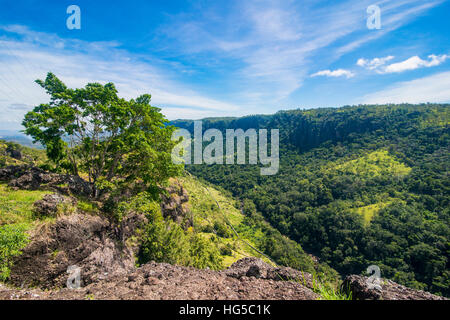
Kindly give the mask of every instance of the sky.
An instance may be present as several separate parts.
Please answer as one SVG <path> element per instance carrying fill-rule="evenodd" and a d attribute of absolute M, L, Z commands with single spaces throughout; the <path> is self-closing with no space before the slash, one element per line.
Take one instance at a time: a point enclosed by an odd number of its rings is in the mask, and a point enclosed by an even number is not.
<path fill-rule="evenodd" d="M 115 83 L 121 97 L 132 99 L 144 93 L 152 94 L 152 105 L 159 107 L 170 120 L 183 118 L 196 119 L 215 116 L 240 116 L 252 114 L 268 114 L 287 109 L 327 107 L 361 104 L 450 102 L 450 0 L 340 1 L 250 1 L 177 1 L 132 0 L 128 1 L 36 0 L 0 0 L 0 130 L 20 130 L 24 114 L 35 106 L 49 101 L 48 95 L 33 80 L 44 78 L 51 71 L 71 88 L 84 87 L 88 82 Z M 66 21 L 72 22 L 73 11 L 66 12 L 72 4 L 80 9 L 80 29 L 69 29 Z M 374 15 L 373 6 L 379 9 L 379 16 Z M 374 26 L 378 16 L 380 24 Z"/>

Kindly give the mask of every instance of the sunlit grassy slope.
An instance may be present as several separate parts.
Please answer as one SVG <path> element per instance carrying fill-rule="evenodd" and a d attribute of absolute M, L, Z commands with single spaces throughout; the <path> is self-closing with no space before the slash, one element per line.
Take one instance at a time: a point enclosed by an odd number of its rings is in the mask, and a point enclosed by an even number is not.
<path fill-rule="evenodd" d="M 370 178 L 376 177 L 384 175 L 403 176 L 408 175 L 411 169 L 400 162 L 390 155 L 387 150 L 377 150 L 355 159 L 341 163 L 333 164 L 330 169 L 345 173 L 350 173 L 359 176 Z"/>
<path fill-rule="evenodd" d="M 398 160 L 387 151 L 388 150 L 380 149 L 375 151 L 368 153 L 351 160 L 345 159 L 339 160 L 330 164 L 327 164 L 326 171 L 331 172 L 335 172 L 347 175 L 352 176 L 356 179 L 369 179 L 388 176 L 391 177 L 395 177 L 400 179 L 408 175 L 412 169 Z M 370 195 L 378 201 L 367 205 L 358 205 L 358 201 L 351 203 L 350 204 L 354 211 L 355 212 L 363 216 L 366 224 L 368 224 L 376 214 L 394 201 L 399 199 L 390 197 L 388 194 L 381 193 Z"/>
<path fill-rule="evenodd" d="M 270 263 L 270 261 L 251 248 L 248 244 L 255 246 L 254 241 L 259 237 L 263 237 L 261 230 L 250 228 L 243 223 L 244 216 L 238 208 L 238 203 L 231 196 L 220 190 L 204 183 L 191 176 L 176 178 L 185 187 L 189 194 L 189 205 L 194 218 L 194 228 L 204 236 L 208 238 L 214 238 L 221 251 L 224 261 L 225 268 L 243 257 L 256 256 Z M 233 226 L 239 235 L 239 239 L 233 232 L 229 224 Z M 221 210 L 217 207 L 215 199 L 219 203 Z"/>
<path fill-rule="evenodd" d="M 49 194 L 51 192 L 45 191 L 11 190 L 7 185 L 2 183 L 0 186 L 0 225 L 9 224 L 25 224 L 31 227 L 36 222 L 36 218 L 32 210 L 34 202 L 41 199 L 45 194 Z"/>

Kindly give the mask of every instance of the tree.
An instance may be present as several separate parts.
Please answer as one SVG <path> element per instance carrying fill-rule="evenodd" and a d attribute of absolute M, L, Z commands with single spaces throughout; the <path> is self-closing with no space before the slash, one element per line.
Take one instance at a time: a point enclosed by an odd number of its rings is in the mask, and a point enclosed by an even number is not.
<path fill-rule="evenodd" d="M 150 105 L 151 96 L 147 94 L 128 101 L 117 96 L 117 91 L 113 83 L 102 85 L 98 83 L 90 83 L 80 89 L 70 89 L 52 73 L 48 73 L 45 81 L 39 80 L 35 81 L 51 96 L 49 104 L 41 104 L 26 114 L 23 123 L 26 133 L 45 146 L 48 157 L 58 165 L 75 175 L 85 172 L 93 188 L 93 196 L 98 197 L 101 190 L 117 187 L 128 187 L 155 192 L 158 188 L 158 184 L 177 174 L 180 167 L 171 163 L 171 151 L 176 142 L 171 141 L 171 136 L 175 128 L 169 125 L 159 109 Z"/>

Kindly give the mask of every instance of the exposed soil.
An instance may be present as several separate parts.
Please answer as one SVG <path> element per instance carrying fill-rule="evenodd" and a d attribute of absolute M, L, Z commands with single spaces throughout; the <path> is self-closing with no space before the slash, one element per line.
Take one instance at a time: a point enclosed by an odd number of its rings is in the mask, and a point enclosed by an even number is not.
<path fill-rule="evenodd" d="M 232 300 L 239 299 L 282 299 L 304 300 L 319 299 L 318 295 L 311 290 L 298 283 L 243 276 L 239 279 L 229 276 L 224 272 L 219 272 L 208 270 L 199 270 L 194 268 L 177 266 L 168 264 L 151 262 L 127 275 L 114 276 L 106 280 L 101 280 L 79 289 L 67 289 L 44 291 L 36 289 L 32 290 L 16 290 L 0 287 L 0 299 L 139 299 L 228 299 Z"/>

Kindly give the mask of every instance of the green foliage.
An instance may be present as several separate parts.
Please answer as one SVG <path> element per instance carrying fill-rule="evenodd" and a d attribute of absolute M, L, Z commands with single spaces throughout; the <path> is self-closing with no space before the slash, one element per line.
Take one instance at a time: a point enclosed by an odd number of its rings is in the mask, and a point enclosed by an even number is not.
<path fill-rule="evenodd" d="M 5 184 L 0 183 L 0 225 L 9 224 L 26 224 L 30 225 L 36 222 L 36 218 L 33 212 L 33 203 L 39 200 L 41 200 L 44 195 L 50 193 L 46 191 L 14 190 L 11 189 Z"/>
<path fill-rule="evenodd" d="M 330 163 L 330 167 L 329 170 L 336 171 L 366 178 L 367 179 L 382 176 L 390 175 L 400 177 L 406 176 L 411 170 L 411 169 L 398 161 L 385 150 L 377 150 L 353 160 L 347 161 L 341 164 L 339 163 Z"/>
<path fill-rule="evenodd" d="M 86 173 L 94 188 L 94 196 L 99 196 L 100 190 L 108 191 L 126 188 L 150 191 L 157 195 L 158 184 L 179 172 L 179 167 L 172 164 L 171 151 L 175 143 L 170 139 L 175 127 L 167 126 L 167 121 L 158 109 L 150 105 L 151 96 L 147 94 L 129 101 L 119 98 L 114 84 L 110 83 L 103 85 L 91 82 L 81 89 L 70 89 L 51 72 L 44 81 L 40 80 L 35 81 L 52 97 L 48 104 L 41 104 L 26 114 L 23 123 L 26 133 L 46 147 L 47 157 L 76 176 L 81 171 Z"/>
<path fill-rule="evenodd" d="M 188 192 L 190 208 L 194 218 L 194 225 L 196 229 L 209 236 L 214 234 L 214 238 L 224 259 L 224 263 L 226 267 L 239 259 L 248 256 L 256 256 L 271 264 L 273 263 L 251 247 L 254 247 L 272 258 L 276 263 L 289 266 L 306 271 L 320 273 L 323 277 L 333 279 L 338 278 L 338 274 L 328 266 L 320 263 L 316 264 L 303 250 L 301 246 L 283 235 L 277 230 L 268 224 L 260 214 L 256 212 L 255 206 L 251 200 L 244 200 L 242 212 L 238 209 L 240 203 L 233 200 L 228 193 L 215 186 L 210 185 L 188 176 L 179 179 Z M 230 223 L 240 236 L 238 238 L 231 229 L 229 225 Z M 217 207 L 215 200 L 219 203 L 221 210 Z"/>
<path fill-rule="evenodd" d="M 10 268 L 12 265 L 12 259 L 17 256 L 21 254 L 21 249 L 25 247 L 28 242 L 28 237 L 25 232 L 26 228 L 25 226 L 18 224 L 13 225 L 6 225 L 0 226 L 0 281 L 4 281 L 8 279 L 10 272 Z"/>
<path fill-rule="evenodd" d="M 295 241 L 306 251 L 313 254 L 342 274 L 361 274 L 371 263 L 380 266 L 383 277 L 394 279 L 406 285 L 444 295 L 450 296 L 449 263 L 450 223 L 450 186 L 448 177 L 449 151 L 449 105 L 419 105 L 358 106 L 335 109 L 324 109 L 283 111 L 271 116 L 260 115 L 237 118 L 203 120 L 203 129 L 216 128 L 222 130 L 240 128 L 244 130 L 251 128 L 280 129 L 280 172 L 274 176 L 260 176 L 258 167 L 249 165 L 191 165 L 187 167 L 190 172 L 229 191 L 243 202 L 243 211 L 250 217 L 256 217 L 252 223 L 262 224 L 266 221 L 281 234 Z M 286 249 L 267 243 L 265 252 L 275 256 Z M 176 126 L 192 129 L 192 121 L 175 121 Z M 298 259 L 280 256 L 278 262 L 285 264 Z"/>
<path fill-rule="evenodd" d="M 40 150 L 24 146 L 14 142 L 8 141 L 0 140 L 0 168 L 10 165 L 33 165 L 37 166 L 44 165 L 47 160 L 44 150 Z M 16 159 L 11 156 L 13 151 L 19 152 L 21 155 L 21 159 Z"/>
<path fill-rule="evenodd" d="M 218 247 L 211 240 L 189 230 L 185 231 L 181 226 L 170 220 L 166 221 L 163 219 L 158 202 L 153 200 L 153 197 L 147 193 L 141 193 L 132 199 L 125 202 L 120 203 L 118 207 L 119 214 L 122 218 L 130 211 L 145 213 L 148 220 L 148 223 L 142 231 L 140 252 L 139 253 L 138 262 L 142 264 L 150 261 L 163 262 L 187 266 L 193 266 L 198 268 L 223 269 L 222 260 Z"/>
<path fill-rule="evenodd" d="M 318 300 L 352 300 L 352 293 L 347 293 L 342 290 L 331 285 L 326 283 L 327 284 L 316 283 L 318 282 L 313 281 L 313 291 L 319 294 L 322 297 Z"/>

